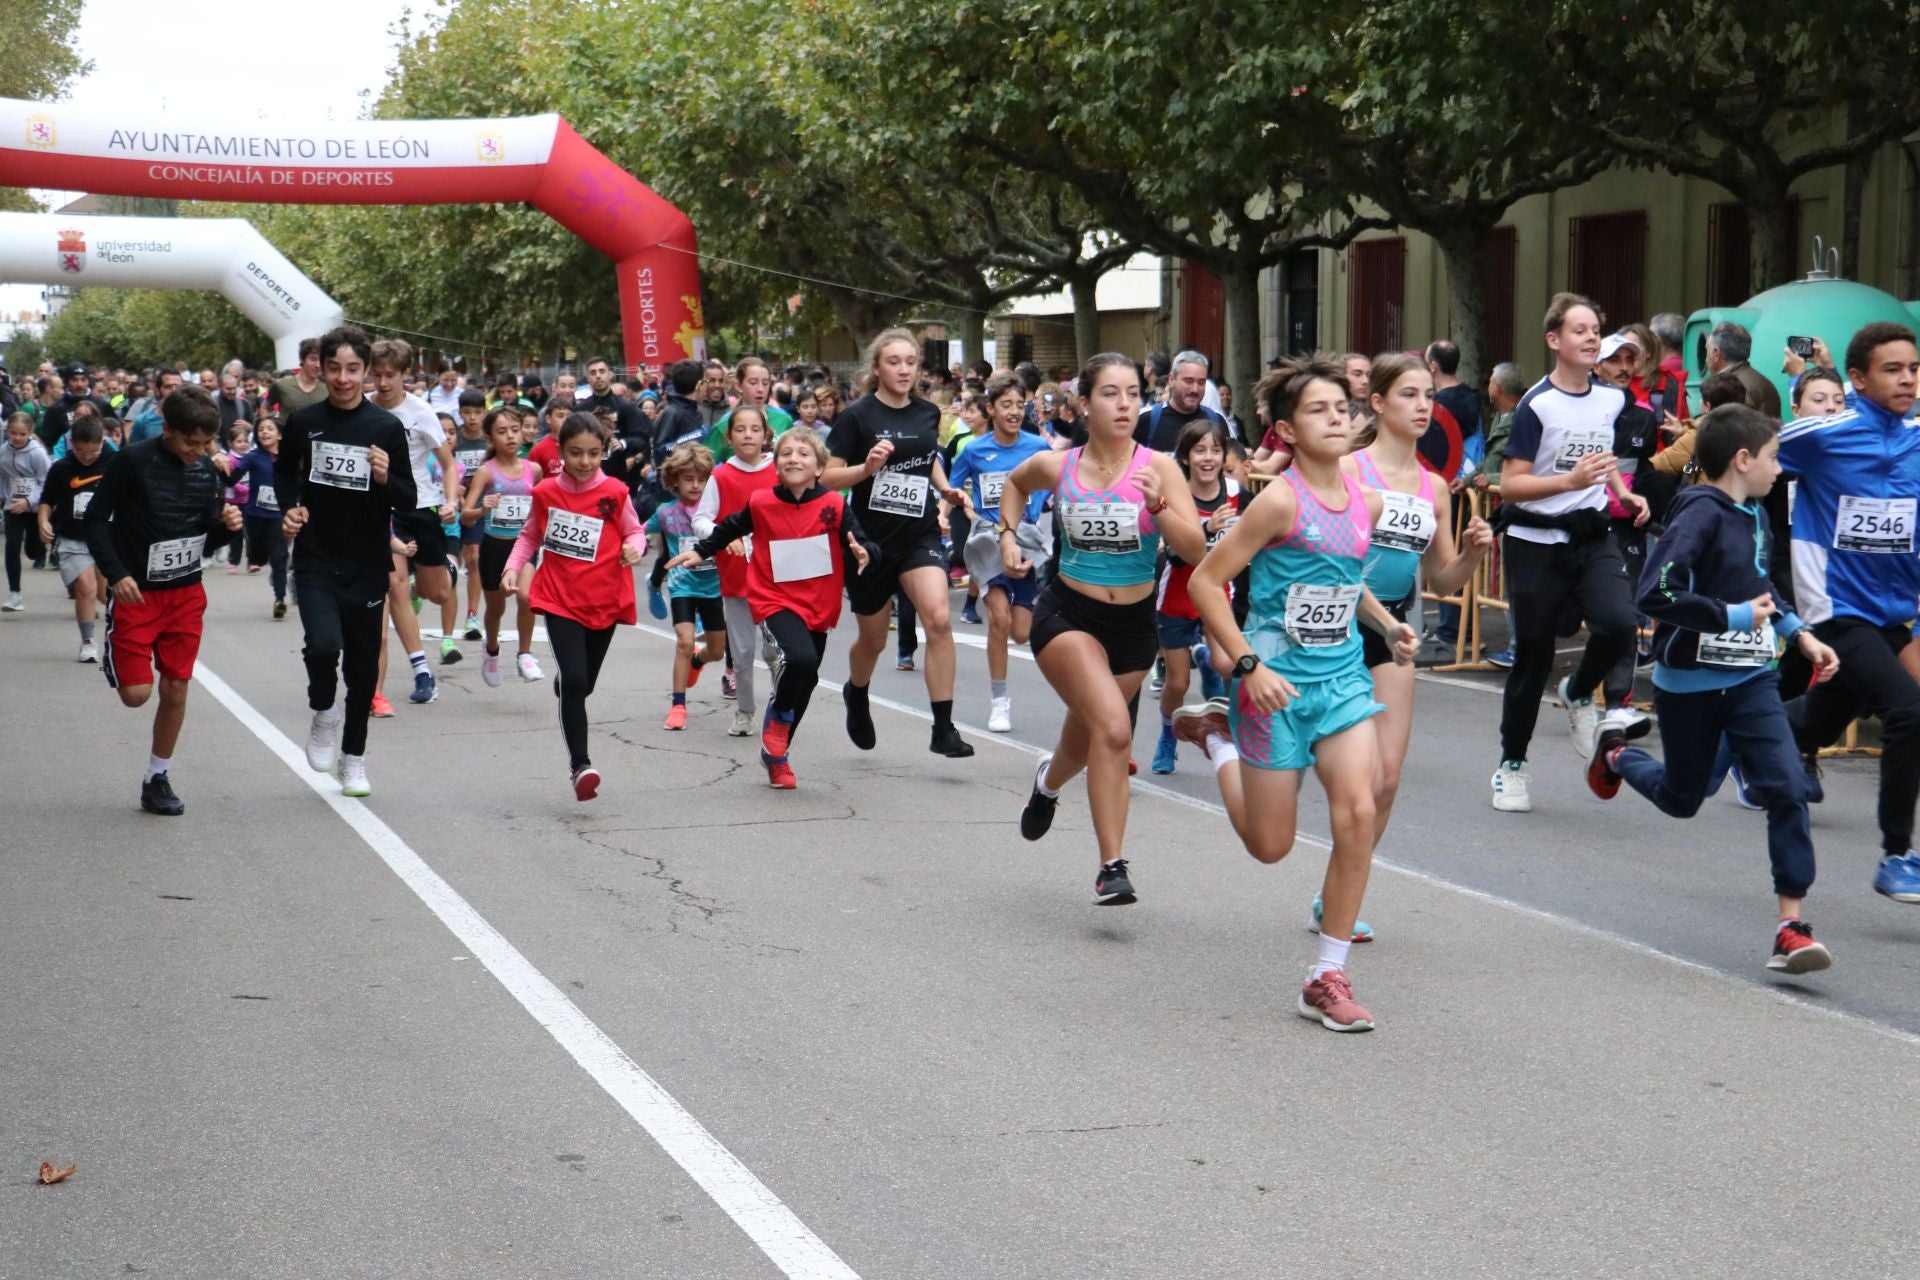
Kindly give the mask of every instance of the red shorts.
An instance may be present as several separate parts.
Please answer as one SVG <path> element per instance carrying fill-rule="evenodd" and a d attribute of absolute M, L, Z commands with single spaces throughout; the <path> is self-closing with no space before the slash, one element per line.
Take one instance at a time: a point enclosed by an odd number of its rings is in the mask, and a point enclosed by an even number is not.
<path fill-rule="evenodd" d="M 181 588 L 145 590 L 140 604 L 128 604 L 108 595 L 102 670 L 111 688 L 134 687 L 151 684 L 156 663 L 162 676 L 184 682 L 192 677 L 203 630 L 203 618 L 207 602 L 203 583 Z"/>

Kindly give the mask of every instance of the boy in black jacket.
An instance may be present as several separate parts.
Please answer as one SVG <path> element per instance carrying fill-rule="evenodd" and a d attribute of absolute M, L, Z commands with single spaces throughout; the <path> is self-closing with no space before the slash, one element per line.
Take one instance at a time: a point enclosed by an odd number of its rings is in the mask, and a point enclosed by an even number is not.
<path fill-rule="evenodd" d="M 1803 770 L 1779 694 L 1775 636 L 1799 647 L 1822 682 L 1832 677 L 1840 660 L 1795 614 L 1776 605 L 1769 579 L 1769 524 L 1762 502 L 1780 474 L 1778 422 L 1742 404 L 1713 409 L 1699 428 L 1697 456 L 1704 482 L 1678 493 L 1640 583 L 1639 609 L 1656 620 L 1654 697 L 1667 763 L 1628 745 L 1618 728 L 1602 728 L 1587 773 L 1588 785 L 1602 800 L 1615 797 L 1623 780 L 1672 817 L 1695 815 L 1713 782 L 1714 762 L 1722 736 L 1747 779 L 1749 795 L 1766 807 L 1768 843 L 1780 916 L 1768 968 L 1796 974 L 1826 969 L 1832 958 L 1800 916 L 1804 899 L 1815 875 Z"/>

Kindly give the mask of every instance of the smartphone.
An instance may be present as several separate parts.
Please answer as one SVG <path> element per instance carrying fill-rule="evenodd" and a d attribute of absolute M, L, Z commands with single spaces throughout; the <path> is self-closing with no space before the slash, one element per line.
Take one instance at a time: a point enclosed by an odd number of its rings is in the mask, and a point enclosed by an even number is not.
<path fill-rule="evenodd" d="M 1786 341 L 1788 349 L 1794 354 L 1804 359 L 1810 359 L 1814 356 L 1815 346 L 1815 339 L 1809 336 L 1789 336 Z"/>

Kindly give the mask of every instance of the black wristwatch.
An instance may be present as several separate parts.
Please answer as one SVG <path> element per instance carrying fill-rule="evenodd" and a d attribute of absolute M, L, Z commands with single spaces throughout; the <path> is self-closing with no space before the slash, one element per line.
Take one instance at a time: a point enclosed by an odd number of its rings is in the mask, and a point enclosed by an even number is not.
<path fill-rule="evenodd" d="M 1255 654 L 1249 653 L 1235 663 L 1232 673 L 1235 678 L 1244 678 L 1249 675 L 1261 665 L 1260 660 Z"/>

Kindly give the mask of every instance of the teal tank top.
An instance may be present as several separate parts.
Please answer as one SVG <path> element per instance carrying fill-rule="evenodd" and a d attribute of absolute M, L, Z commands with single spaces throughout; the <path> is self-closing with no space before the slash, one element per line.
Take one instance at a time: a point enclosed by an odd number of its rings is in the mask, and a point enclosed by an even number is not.
<path fill-rule="evenodd" d="M 1137 481 L 1140 468 L 1151 465 L 1152 451 L 1137 445 L 1126 470 L 1110 489 L 1092 489 L 1082 485 L 1078 472 L 1083 450 L 1077 447 L 1067 452 L 1056 493 L 1055 512 L 1060 534 L 1060 574 L 1091 585 L 1119 587 L 1155 582 L 1161 536 Z"/>
<path fill-rule="evenodd" d="M 1293 487 L 1298 509 L 1292 532 L 1255 553 L 1250 568 L 1250 611 L 1246 635 L 1252 649 L 1271 670 L 1294 682 L 1323 680 L 1362 665 L 1362 644 L 1355 626 L 1372 528 L 1363 491 L 1355 478 L 1343 476 L 1349 498 L 1345 509 L 1328 509 L 1290 469 L 1280 479 Z"/>
<path fill-rule="evenodd" d="M 1395 604 L 1408 600 L 1413 595 L 1419 563 L 1437 531 L 1432 475 L 1421 467 L 1419 493 L 1407 494 L 1391 489 L 1373 462 L 1369 449 L 1353 454 L 1362 484 L 1382 493 L 1383 507 L 1380 521 L 1373 526 L 1364 570 L 1365 584 L 1382 603 Z"/>

